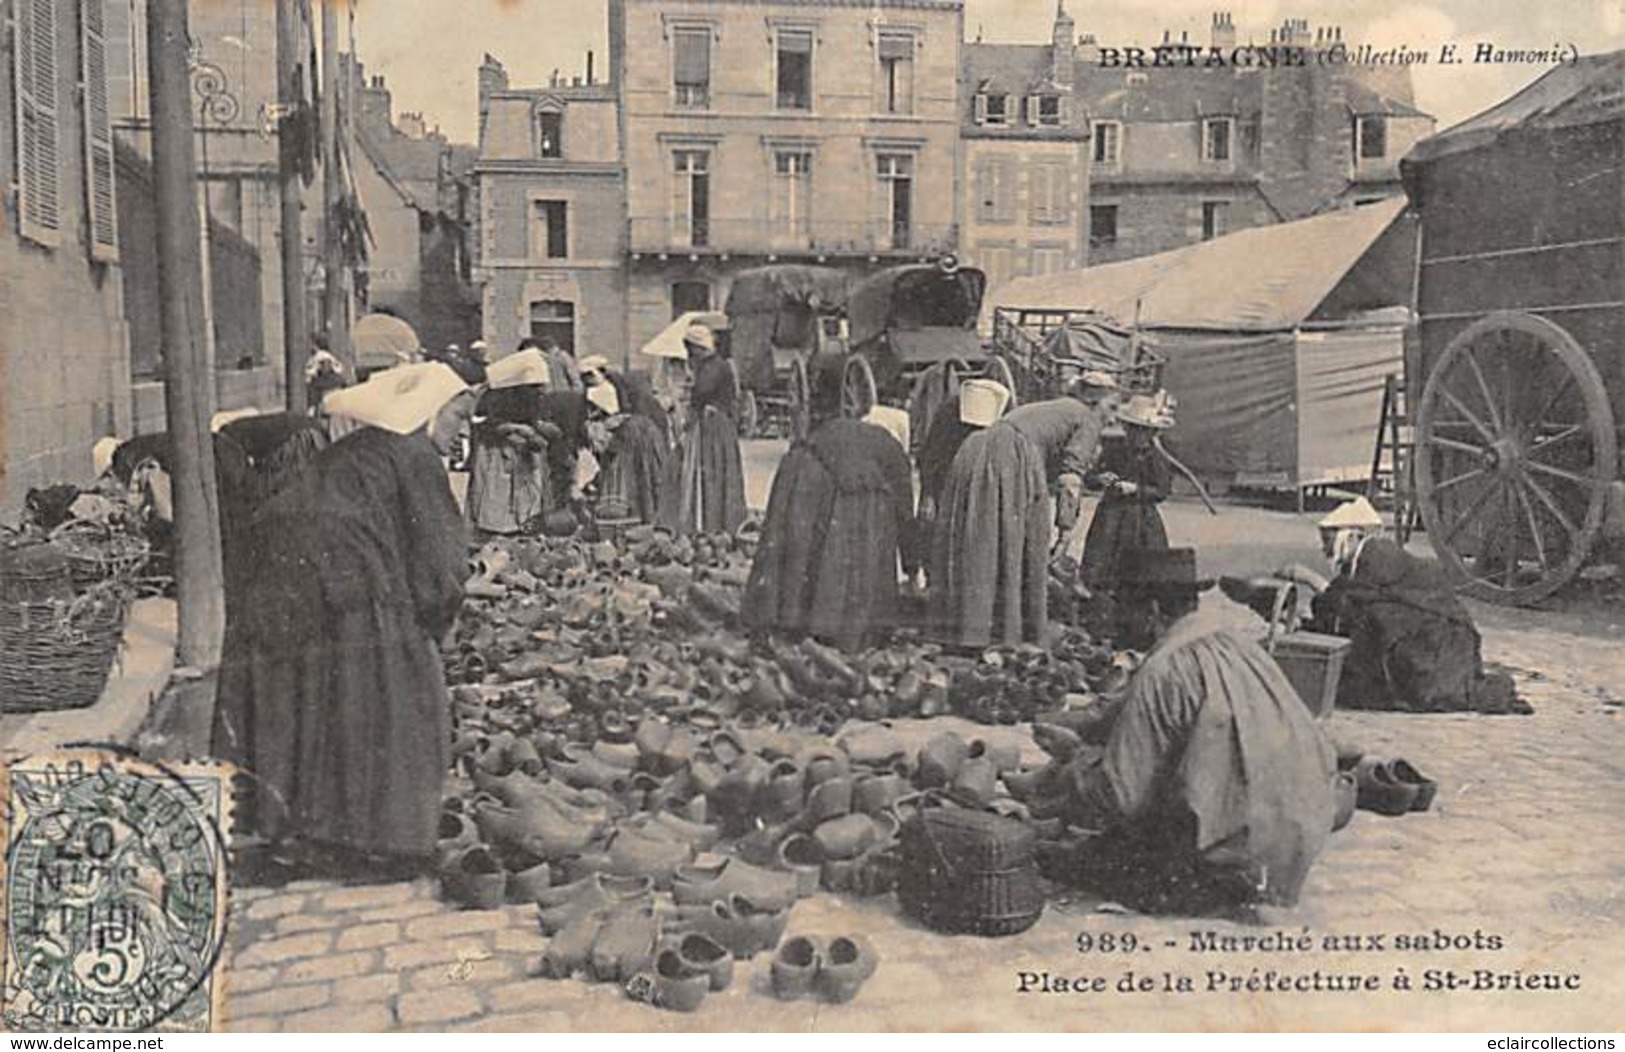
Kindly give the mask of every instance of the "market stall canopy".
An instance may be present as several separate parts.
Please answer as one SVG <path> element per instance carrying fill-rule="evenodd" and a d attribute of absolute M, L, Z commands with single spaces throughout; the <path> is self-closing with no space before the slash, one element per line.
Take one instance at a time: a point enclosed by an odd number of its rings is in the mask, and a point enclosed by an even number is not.
<path fill-rule="evenodd" d="M 647 357 L 686 360 L 688 356 L 683 337 L 690 327 L 695 324 L 705 325 L 714 331 L 727 328 L 728 320 L 724 314 L 712 311 L 691 311 L 683 313 L 641 348 L 640 353 Z"/>
<path fill-rule="evenodd" d="M 1524 127 L 1567 127 L 1619 119 L 1625 110 L 1625 50 L 1581 57 L 1576 62 L 1557 65 L 1537 80 L 1499 104 L 1420 142 L 1402 161 L 1402 169 L 1490 145 L 1507 132 Z"/>
<path fill-rule="evenodd" d="M 848 274 L 836 268 L 803 265 L 785 264 L 747 269 L 735 276 L 726 301 L 725 310 L 730 317 L 748 313 L 774 313 L 792 305 L 805 307 L 816 314 L 845 312 L 848 299 Z"/>
<path fill-rule="evenodd" d="M 410 324 L 396 316 L 372 312 L 356 321 L 352 335 L 357 367 L 364 371 L 379 371 L 415 361 L 421 347 L 418 335 Z"/>
<path fill-rule="evenodd" d="M 1276 332 L 1294 329 L 1310 318 L 1404 211 L 1406 198 L 1398 196 L 1375 203 L 1291 222 L 1248 229 L 1172 251 L 1118 263 L 1010 281 L 988 296 L 988 308 L 1092 311 L 1151 329 L 1221 330 L 1228 332 Z"/>
<path fill-rule="evenodd" d="M 944 328 L 973 329 L 981 308 L 987 280 L 981 270 L 963 266 L 949 271 L 934 263 L 888 268 L 866 279 L 852 289 L 849 309 L 851 341 L 854 347 L 862 347 L 882 334 Z"/>

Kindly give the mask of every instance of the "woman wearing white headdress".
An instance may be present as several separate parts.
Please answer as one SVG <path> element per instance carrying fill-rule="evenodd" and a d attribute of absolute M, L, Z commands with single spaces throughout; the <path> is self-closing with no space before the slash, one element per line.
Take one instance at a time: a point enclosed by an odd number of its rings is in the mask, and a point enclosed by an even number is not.
<path fill-rule="evenodd" d="M 238 616 L 229 621 L 214 730 L 214 754 L 242 766 L 253 782 L 253 824 L 273 845 L 337 848 L 346 868 L 388 857 L 421 864 L 433 851 L 444 774 L 449 765 L 449 707 L 438 644 L 456 618 L 468 569 L 466 532 L 441 460 L 466 420 L 474 399 L 465 382 L 441 362 L 395 368 L 329 397 L 358 427 L 322 452 L 300 477 L 262 509 L 252 528 L 253 568 Z"/>
<path fill-rule="evenodd" d="M 488 391 L 479 399 L 470 432 L 472 447 L 470 475 L 466 503 L 467 518 L 476 529 L 489 533 L 510 534 L 521 532 L 541 517 L 553 503 L 546 454 L 549 437 L 558 437 L 557 429 L 548 429 L 540 420 L 540 397 L 551 378 L 548 363 L 540 350 L 526 348 L 498 361 L 487 369 Z"/>
<path fill-rule="evenodd" d="M 714 333 L 706 326 L 695 322 L 686 333 L 683 340 L 694 379 L 688 398 L 686 430 L 678 450 L 668 462 L 662 521 L 678 535 L 733 533 L 747 518 L 742 465 L 736 421 L 737 379 L 729 363 L 720 357 Z"/>

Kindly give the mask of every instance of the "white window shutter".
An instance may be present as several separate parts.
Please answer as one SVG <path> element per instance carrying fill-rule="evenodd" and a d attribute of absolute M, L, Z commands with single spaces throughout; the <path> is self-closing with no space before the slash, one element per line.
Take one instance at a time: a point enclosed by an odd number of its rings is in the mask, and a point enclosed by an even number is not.
<path fill-rule="evenodd" d="M 98 262 L 117 262 L 119 258 L 114 171 L 114 145 L 108 96 L 105 9 L 105 0 L 79 0 L 81 36 L 81 77 L 84 88 L 84 137 L 85 141 L 87 222 L 91 257 Z"/>
<path fill-rule="evenodd" d="M 20 234 L 41 245 L 54 246 L 60 244 L 61 228 L 59 171 L 60 155 L 57 98 L 56 0 L 17 0 L 17 40 L 14 52 L 14 76 L 17 107 L 18 171 Z"/>
<path fill-rule="evenodd" d="M 1039 100 L 1039 96 L 1035 95 L 1030 95 L 1026 97 L 1027 123 L 1031 126 L 1036 126 L 1040 123 Z"/>
<path fill-rule="evenodd" d="M 975 123 L 979 125 L 984 124 L 987 118 L 987 94 L 979 93 L 975 96 L 974 103 L 974 115 Z"/>

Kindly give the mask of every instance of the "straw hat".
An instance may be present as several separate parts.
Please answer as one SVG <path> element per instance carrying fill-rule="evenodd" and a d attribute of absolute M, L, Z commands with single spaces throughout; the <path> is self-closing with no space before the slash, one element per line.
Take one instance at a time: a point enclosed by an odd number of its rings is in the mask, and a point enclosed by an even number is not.
<path fill-rule="evenodd" d="M 1097 370 L 1087 370 L 1080 375 L 1077 382 L 1084 387 L 1106 390 L 1117 390 L 1121 387 L 1115 377 L 1103 371 Z"/>
<path fill-rule="evenodd" d="M 1153 396 L 1138 394 L 1133 396 L 1117 410 L 1116 417 L 1121 422 L 1156 430 L 1166 430 L 1175 426 L 1172 401 L 1165 391 Z"/>
<path fill-rule="evenodd" d="M 699 323 L 692 323 L 684 333 L 683 341 L 686 345 L 714 353 L 716 349 L 715 337 L 710 327 Z"/>
<path fill-rule="evenodd" d="M 977 378 L 962 382 L 959 392 L 959 416 L 963 423 L 978 427 L 988 427 L 1002 416 L 1011 399 L 1011 391 L 996 381 L 984 378 Z"/>
<path fill-rule="evenodd" d="M 94 475 L 99 478 L 107 473 L 112 467 L 115 454 L 122 443 L 117 437 L 107 436 L 98 440 L 93 446 L 92 452 L 93 468 Z"/>
<path fill-rule="evenodd" d="M 217 412 L 210 420 L 210 433 L 218 434 L 225 426 L 235 421 L 259 415 L 259 409 L 252 407 L 245 407 L 240 409 Z"/>
<path fill-rule="evenodd" d="M 492 389 L 502 389 L 528 385 L 542 385 L 550 382 L 550 371 L 544 353 L 536 349 L 529 349 L 512 353 L 487 367 L 487 384 Z"/>
<path fill-rule="evenodd" d="M 604 383 L 587 388 L 586 393 L 587 400 L 606 414 L 612 416 L 620 412 L 620 404 L 617 390 L 612 384 Z"/>
<path fill-rule="evenodd" d="M 453 398 L 469 389 L 468 385 L 445 363 L 432 362 L 401 366 L 378 374 L 359 385 L 333 392 L 323 401 L 328 413 L 357 423 L 376 427 L 398 434 L 409 434 L 428 424 Z"/>
<path fill-rule="evenodd" d="M 1318 525 L 1321 530 L 1346 529 L 1382 529 L 1383 520 L 1373 505 L 1365 497 L 1359 497 L 1342 504 L 1320 520 Z"/>

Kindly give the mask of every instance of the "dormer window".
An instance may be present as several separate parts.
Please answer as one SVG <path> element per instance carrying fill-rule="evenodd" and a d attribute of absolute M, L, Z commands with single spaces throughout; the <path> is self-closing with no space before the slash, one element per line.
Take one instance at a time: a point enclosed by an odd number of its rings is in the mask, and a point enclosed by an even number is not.
<path fill-rule="evenodd" d="M 976 99 L 977 111 L 977 120 L 979 124 L 1000 126 L 1009 124 L 1009 96 L 1001 92 L 985 92 L 978 95 Z"/>
<path fill-rule="evenodd" d="M 1386 118 L 1380 114 L 1357 117 L 1357 156 L 1359 160 L 1378 160 L 1384 158 L 1387 154 Z"/>
<path fill-rule="evenodd" d="M 562 113 L 555 111 L 543 111 L 538 114 L 537 127 L 538 156 L 542 158 L 562 158 Z"/>
<path fill-rule="evenodd" d="M 1229 163 L 1232 159 L 1234 132 L 1234 120 L 1229 117 L 1209 117 L 1202 121 L 1201 157 L 1203 161 L 1213 163 Z"/>
<path fill-rule="evenodd" d="M 1120 122 L 1100 120 L 1093 123 L 1091 134 L 1091 157 L 1095 166 L 1101 168 L 1116 168 L 1120 165 L 1122 126 Z"/>
<path fill-rule="evenodd" d="M 1061 99 L 1059 95 L 1044 94 L 1035 97 L 1036 107 L 1034 121 L 1037 125 L 1052 127 L 1059 126 L 1062 121 L 1062 110 Z"/>

